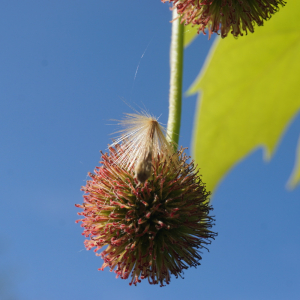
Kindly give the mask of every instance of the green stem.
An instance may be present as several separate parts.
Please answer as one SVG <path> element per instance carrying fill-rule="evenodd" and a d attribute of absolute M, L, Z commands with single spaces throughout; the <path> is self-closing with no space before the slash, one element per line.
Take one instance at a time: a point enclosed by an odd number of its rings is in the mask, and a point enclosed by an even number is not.
<path fill-rule="evenodd" d="M 173 19 L 178 18 L 177 20 L 172 22 L 172 34 L 171 38 L 170 61 L 170 82 L 169 105 L 169 115 L 167 129 L 167 136 L 169 140 L 175 143 L 177 148 L 179 137 L 181 121 L 181 113 L 182 91 L 183 65 L 183 55 L 184 49 L 183 45 L 184 31 L 183 26 L 180 22 L 176 8 L 173 11 Z"/>

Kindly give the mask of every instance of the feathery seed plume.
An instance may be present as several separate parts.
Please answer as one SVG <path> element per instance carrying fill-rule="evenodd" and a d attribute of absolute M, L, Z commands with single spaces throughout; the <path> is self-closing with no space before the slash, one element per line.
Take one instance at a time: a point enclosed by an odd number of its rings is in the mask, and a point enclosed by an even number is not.
<path fill-rule="evenodd" d="M 125 128 L 119 131 L 122 135 L 110 146 L 113 147 L 122 142 L 123 144 L 122 148 L 123 152 L 117 159 L 116 163 L 125 168 L 131 168 L 134 164 L 136 177 L 139 182 L 143 183 L 151 176 L 152 162 L 153 157 L 160 155 L 166 158 L 173 156 L 174 164 L 177 165 L 177 158 L 175 154 L 174 147 L 165 137 L 166 131 L 158 121 L 158 119 L 144 111 L 140 114 L 126 114 L 126 118 L 118 123 Z"/>

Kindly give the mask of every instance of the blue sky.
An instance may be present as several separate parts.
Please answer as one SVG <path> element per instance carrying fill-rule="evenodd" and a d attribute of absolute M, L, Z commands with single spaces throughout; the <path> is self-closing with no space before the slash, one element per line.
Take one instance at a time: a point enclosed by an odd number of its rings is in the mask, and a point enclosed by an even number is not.
<path fill-rule="evenodd" d="M 1 1 L 0 6 L 0 171 L 2 191 L 0 217 L 0 300 L 103 299 L 207 299 L 299 299 L 300 262 L 298 255 L 300 251 L 299 223 L 300 201 L 300 187 L 289 193 L 284 187 L 293 167 L 300 124 L 299 116 L 291 123 L 271 162 L 267 164 L 262 161 L 262 149 L 257 149 L 245 160 L 234 168 L 222 182 L 214 194 L 213 203 L 216 220 L 215 230 L 220 234 L 210 247 L 210 252 L 204 252 L 201 267 L 185 271 L 185 280 L 172 278 L 169 287 L 150 286 L 146 281 L 135 287 L 130 287 L 127 280 L 115 279 L 115 273 L 96 271 L 102 264 L 101 259 L 85 249 L 83 243 L 82 228 L 75 223 L 78 210 L 73 204 L 82 202 L 81 186 L 85 184 L 87 173 L 95 168 L 100 158 L 99 150 L 105 150 L 111 141 L 111 133 L 117 130 L 110 120 L 122 118 L 123 112 L 132 112 L 123 100 L 132 105 L 145 106 L 153 115 L 160 116 L 161 123 L 166 123 L 168 114 L 170 22 L 171 14 L 167 5 L 157 1 L 133 0 L 129 1 L 30 0 Z M 204 36 L 200 36 L 185 52 L 184 91 L 188 88 L 198 74 L 213 41 Z M 196 96 L 183 99 L 183 123 L 180 138 L 181 145 L 190 147 L 196 101 Z"/>

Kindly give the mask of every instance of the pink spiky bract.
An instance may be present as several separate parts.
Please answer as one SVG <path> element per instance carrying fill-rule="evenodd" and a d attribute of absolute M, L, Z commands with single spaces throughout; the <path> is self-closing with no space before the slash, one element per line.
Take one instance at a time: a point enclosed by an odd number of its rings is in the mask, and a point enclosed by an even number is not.
<path fill-rule="evenodd" d="M 163 153 L 158 153 L 152 157 L 152 176 L 142 184 L 135 179 L 134 162 L 129 169 L 117 164 L 118 158 L 124 154 L 123 144 L 117 144 L 109 149 L 109 153 L 102 155 L 101 166 L 95 168 L 94 174 L 89 174 L 91 178 L 82 189 L 85 193 L 84 198 L 84 203 L 76 206 L 84 210 L 78 214 L 83 216 L 81 225 L 84 229 L 85 245 L 88 250 L 95 248 L 95 252 L 106 246 L 108 247 L 97 255 L 101 256 L 104 262 L 100 270 L 108 267 L 117 274 L 117 278 L 127 279 L 131 277 L 130 285 L 135 285 L 143 279 L 147 278 L 150 284 L 159 284 L 163 286 L 170 283 L 171 275 L 181 276 L 182 271 L 192 266 L 196 267 L 201 259 L 201 250 L 207 246 L 216 235 L 211 229 L 214 220 L 209 214 L 212 208 L 209 204 L 209 196 L 193 162 L 187 163 L 188 158 L 182 149 L 172 156 L 164 157 Z M 174 164 L 174 155 L 176 155 L 176 164 Z"/>
<path fill-rule="evenodd" d="M 253 33 L 255 24 L 262 26 L 263 22 L 271 18 L 271 16 L 279 10 L 279 5 L 283 6 L 287 3 L 282 0 L 160 0 L 163 2 L 172 2 L 172 9 L 176 9 L 180 18 L 182 23 L 186 25 L 190 24 L 197 27 L 199 32 L 206 34 L 205 31 L 207 29 L 210 37 L 213 32 L 218 33 L 220 32 L 222 38 L 226 37 L 230 32 L 234 37 L 242 36 L 249 31 Z"/>

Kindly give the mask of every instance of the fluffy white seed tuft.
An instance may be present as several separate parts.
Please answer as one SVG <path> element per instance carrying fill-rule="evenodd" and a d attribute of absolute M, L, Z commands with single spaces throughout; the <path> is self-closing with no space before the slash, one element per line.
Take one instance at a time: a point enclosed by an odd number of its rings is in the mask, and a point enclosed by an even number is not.
<path fill-rule="evenodd" d="M 119 131 L 120 136 L 111 146 L 113 147 L 117 144 L 122 143 L 122 150 L 124 151 L 117 160 L 116 163 L 125 168 L 131 168 L 134 164 L 135 177 L 139 182 L 143 183 L 152 175 L 152 160 L 160 155 L 162 157 L 174 157 L 173 161 L 176 166 L 177 161 L 173 144 L 166 139 L 166 129 L 157 121 L 159 120 L 144 111 L 139 114 L 126 114 L 126 118 L 117 123 L 125 128 Z"/>

